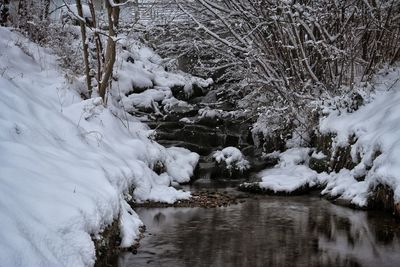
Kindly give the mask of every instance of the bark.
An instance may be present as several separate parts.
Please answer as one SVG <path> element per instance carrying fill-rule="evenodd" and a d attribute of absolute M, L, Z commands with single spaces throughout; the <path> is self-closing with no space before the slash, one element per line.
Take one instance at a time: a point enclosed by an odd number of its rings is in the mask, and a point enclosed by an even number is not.
<path fill-rule="evenodd" d="M 92 86 L 90 72 L 89 58 L 88 43 L 86 33 L 86 25 L 84 20 L 80 19 L 79 18 L 79 22 L 81 31 L 83 46 L 83 52 L 85 69 L 86 81 L 88 92 L 88 96 L 90 99 L 92 92 Z M 83 13 L 81 0 L 76 0 L 77 10 L 78 14 L 80 18 L 83 18 Z"/>
<path fill-rule="evenodd" d="M 114 7 L 113 8 L 113 25 L 115 29 L 117 29 L 119 25 L 120 9 L 120 7 L 118 6 Z M 114 0 L 115 3 L 118 4 L 120 3 L 120 0 Z"/>
<path fill-rule="evenodd" d="M 97 73 L 96 77 L 98 85 L 98 90 L 100 93 L 100 88 L 101 82 L 102 72 L 104 61 L 104 57 L 102 44 L 101 40 L 100 35 L 97 30 L 94 33 L 94 39 L 96 47 L 97 67 Z M 97 29 L 97 23 L 94 5 L 92 0 L 89 0 L 88 3 L 91 14 L 93 26 Z"/>
<path fill-rule="evenodd" d="M 42 0 L 43 6 L 42 20 L 46 20 L 48 18 L 50 6 L 50 0 Z"/>
<path fill-rule="evenodd" d="M 116 57 L 116 43 L 115 39 L 116 35 L 114 27 L 114 9 L 107 0 L 106 2 L 106 6 L 108 18 L 109 27 L 108 28 L 108 37 L 105 55 L 105 61 L 101 83 L 99 89 L 99 94 L 102 98 L 104 103 L 106 103 L 106 91 L 109 85 L 110 81 L 112 77 L 113 69 Z"/>

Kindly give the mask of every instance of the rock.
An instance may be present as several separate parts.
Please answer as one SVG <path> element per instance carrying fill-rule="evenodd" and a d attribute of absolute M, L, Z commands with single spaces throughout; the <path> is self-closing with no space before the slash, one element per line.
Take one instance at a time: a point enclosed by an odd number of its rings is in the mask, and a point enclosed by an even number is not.
<path fill-rule="evenodd" d="M 105 228 L 105 230 L 101 233 L 101 237 L 99 238 L 92 237 L 95 247 L 96 255 L 96 259 L 95 266 L 112 266 L 117 265 L 118 261 L 118 257 L 121 251 L 129 251 L 135 253 L 139 246 L 139 242 L 144 236 L 145 226 L 141 226 L 139 229 L 140 233 L 138 239 L 135 239 L 136 243 L 130 247 L 126 248 L 121 248 L 120 245 L 121 240 L 119 224 L 118 220 L 114 220 L 112 224 Z"/>
<path fill-rule="evenodd" d="M 319 158 L 311 157 L 309 161 L 309 167 L 313 170 L 317 171 L 318 173 L 325 172 L 323 171 L 328 172 L 329 170 L 330 163 L 328 159 L 329 158 Z"/>
<path fill-rule="evenodd" d="M 153 169 L 153 171 L 159 175 L 162 173 L 166 172 L 166 168 L 164 163 L 160 161 L 158 161 L 154 164 Z"/>
<path fill-rule="evenodd" d="M 261 188 L 258 182 L 254 182 L 252 183 L 243 183 L 238 186 L 238 190 L 245 192 L 253 193 L 257 194 L 276 195 L 283 196 L 302 195 L 308 193 L 314 189 L 317 187 L 311 187 L 307 185 L 302 186 L 295 190 L 290 192 L 284 191 L 274 191 L 269 189 Z"/>
<path fill-rule="evenodd" d="M 223 125 L 223 121 L 219 118 L 202 117 L 198 119 L 198 124 L 210 127 L 214 127 Z"/>
<path fill-rule="evenodd" d="M 236 198 L 226 193 L 220 192 L 200 191 L 202 192 L 196 192 L 192 193 L 192 197 L 190 199 L 178 201 L 172 204 L 151 201 L 147 201 L 143 203 L 129 203 L 133 208 L 138 207 L 143 207 L 152 208 L 156 207 L 160 208 L 169 207 L 192 207 L 213 208 L 230 205 L 239 204 Z"/>
<path fill-rule="evenodd" d="M 348 145 L 344 147 L 336 147 L 333 150 L 333 141 L 336 135 L 332 134 L 316 134 L 312 143 L 317 149 L 319 151 L 326 155 L 327 159 L 329 159 L 329 165 L 327 169 L 329 171 L 333 171 L 338 172 L 342 169 L 345 168 L 350 170 L 354 168 L 357 164 L 355 161 L 354 163 L 351 154 L 351 146 L 356 142 L 356 138 L 354 136 L 350 137 L 348 141 Z M 320 162 L 316 164 L 321 166 L 314 166 L 318 169 L 322 169 L 326 168 L 325 163 Z"/>
<path fill-rule="evenodd" d="M 394 214 L 398 212 L 395 212 L 394 194 L 393 189 L 392 189 L 388 186 L 387 185 L 379 184 L 372 191 L 372 193 L 368 199 L 368 207 L 373 209 L 377 209 L 384 210 L 391 212 Z"/>
<path fill-rule="evenodd" d="M 173 85 L 175 86 L 171 87 L 171 91 L 174 97 L 179 100 L 186 100 L 186 97 L 184 91 L 184 86 L 182 85 Z"/>
<path fill-rule="evenodd" d="M 239 179 L 247 175 L 248 171 L 249 170 L 241 170 L 237 168 L 233 167 L 228 168 L 228 167 L 224 161 L 219 162 L 221 163 L 216 163 L 216 166 L 211 174 L 211 177 L 209 178 L 215 179 L 222 178 Z"/>

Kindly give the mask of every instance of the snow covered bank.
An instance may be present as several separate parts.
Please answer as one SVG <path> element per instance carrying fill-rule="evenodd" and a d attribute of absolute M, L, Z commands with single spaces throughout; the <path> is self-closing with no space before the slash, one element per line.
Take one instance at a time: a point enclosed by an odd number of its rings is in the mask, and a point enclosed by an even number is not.
<path fill-rule="evenodd" d="M 331 152 L 328 158 L 317 148 L 312 150 L 305 148 L 293 148 L 279 154 L 280 160 L 279 164 L 258 174 L 262 182 L 252 183 L 246 183 L 241 186 L 242 190 L 265 191 L 276 193 L 291 193 L 316 186 L 323 187 L 322 194 L 359 207 L 375 206 L 374 201 L 384 201 L 376 198 L 376 190 L 385 188 L 384 196 L 393 204 L 383 204 L 393 209 L 400 200 L 400 67 L 383 70 L 369 83 L 357 89 L 362 94 L 365 105 L 353 112 L 348 112 L 348 105 L 343 108 L 333 107 L 328 107 L 323 111 L 325 115 L 320 122 L 319 133 L 330 138 L 328 150 Z M 326 160 L 326 168 L 330 173 L 323 172 L 318 173 L 307 166 L 310 160 L 310 154 L 313 160 Z M 349 161 L 353 161 L 343 165 L 348 166 L 355 166 L 348 169 L 344 168 L 336 171 L 332 167 L 336 161 Z M 338 154 L 342 150 L 350 150 L 350 159 L 344 158 L 344 154 Z"/>
<path fill-rule="evenodd" d="M 125 200 L 129 195 L 139 201 L 152 200 L 169 202 L 190 197 L 189 193 L 171 188 L 170 184 L 189 180 L 199 156 L 184 149 L 167 149 L 148 139 L 152 132 L 135 118 L 124 113 L 109 100 L 109 108 L 104 108 L 99 97 L 82 101 L 79 95 L 67 81 L 50 50 L 42 48 L 8 29 L 0 27 L 0 222 L 0 266 L 93 266 L 95 259 L 95 250 L 91 235 L 97 236 L 104 228 L 115 220 L 119 220 L 123 248 L 132 245 L 137 235 L 141 221 Z M 167 170 L 159 175 L 152 169 L 161 162 Z"/>
<path fill-rule="evenodd" d="M 377 185 L 382 184 L 392 189 L 394 193 L 393 199 L 395 203 L 400 203 L 400 78 L 400 67 L 382 70 L 367 87 L 374 86 L 373 94 L 364 97 L 368 103 L 353 113 L 339 110 L 326 110 L 330 113 L 320 121 L 320 133 L 325 134 L 334 134 L 333 148 L 351 146 L 351 157 L 356 166 L 351 170 L 343 170 L 336 174 L 332 174 L 327 187 L 323 192 L 341 197 L 359 206 L 368 206 L 368 199 Z M 350 144 L 351 139 L 355 140 Z"/>

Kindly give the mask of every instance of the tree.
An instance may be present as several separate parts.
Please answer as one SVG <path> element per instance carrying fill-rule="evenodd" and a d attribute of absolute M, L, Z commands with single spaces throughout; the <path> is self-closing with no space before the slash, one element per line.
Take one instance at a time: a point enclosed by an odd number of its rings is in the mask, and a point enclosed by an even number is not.
<path fill-rule="evenodd" d="M 105 0 L 105 5 L 107 12 L 107 32 L 103 32 L 98 26 L 98 21 L 96 15 L 93 1 L 89 0 L 88 5 L 91 15 L 91 26 L 84 18 L 82 4 L 80 0 L 76 0 L 78 14 L 78 18 L 81 30 L 81 34 L 83 45 L 83 53 L 85 69 L 86 82 L 90 98 L 92 91 L 92 80 L 93 76 L 92 73 L 96 73 L 95 77 L 99 95 L 103 100 L 104 105 L 107 101 L 106 97 L 107 89 L 111 84 L 114 65 L 116 58 L 116 43 L 117 39 L 116 28 L 118 26 L 119 16 L 119 9 L 122 4 L 120 4 L 111 0 Z M 94 42 L 96 49 L 96 61 L 91 63 L 89 49 L 89 39 Z M 104 50 L 102 43 L 101 35 L 107 37 L 106 45 Z M 93 38 L 87 38 L 87 28 L 89 28 L 93 34 Z M 91 66 L 91 65 L 98 65 L 95 72 Z"/>
<path fill-rule="evenodd" d="M 229 100 L 234 100 L 238 106 L 251 110 L 256 118 L 261 114 L 266 114 L 269 128 L 277 129 L 278 135 L 288 128 L 292 129 L 291 124 L 303 125 L 305 129 L 314 129 L 305 123 L 312 122 L 317 110 L 315 104 L 352 91 L 354 83 L 360 80 L 368 80 L 377 68 L 386 63 L 393 63 L 399 59 L 400 27 L 400 1 L 396 0 L 198 0 L 189 1 L 174 0 L 176 7 L 180 10 L 179 19 L 163 27 L 159 25 L 147 33 L 148 38 L 163 56 L 183 58 L 192 74 L 204 76 L 212 75 Z"/>
<path fill-rule="evenodd" d="M 9 19 L 9 9 L 10 1 L 8 0 L 2 0 L 0 3 L 0 25 L 2 26 L 6 26 Z"/>
<path fill-rule="evenodd" d="M 78 13 L 79 18 L 79 22 L 81 33 L 82 42 L 83 50 L 83 56 L 85 68 L 86 83 L 88 92 L 88 96 L 90 97 L 92 93 L 92 89 L 91 74 L 89 62 L 89 51 L 88 42 L 86 34 L 86 22 L 84 19 L 83 11 L 82 6 L 81 0 L 76 0 L 77 13 Z"/>
<path fill-rule="evenodd" d="M 106 100 L 105 98 L 106 94 L 106 90 L 109 85 L 111 81 L 113 70 L 114 65 L 116 58 L 116 39 L 115 22 L 118 22 L 119 11 L 117 13 L 116 9 L 120 10 L 119 9 L 119 6 L 114 4 L 115 3 L 111 0 L 106 1 L 106 5 L 108 21 L 108 32 L 107 43 L 105 53 L 105 59 L 104 66 L 102 71 L 102 75 L 99 86 L 99 94 L 102 98 L 105 104 Z"/>
<path fill-rule="evenodd" d="M 49 22 L 48 18 L 50 5 L 50 0 L 40 0 L 36 1 L 32 0 L 19 0 L 17 5 L 17 12 L 16 16 L 12 18 L 13 24 L 25 33 L 28 37 L 37 42 L 40 42 L 47 38 Z M 13 3 L 11 0 L 10 2 L 12 5 Z"/>
<path fill-rule="evenodd" d="M 215 55 L 208 62 L 225 66 L 225 73 L 237 80 L 245 81 L 243 91 L 250 87 L 266 94 L 274 95 L 273 99 L 279 99 L 293 106 L 302 106 L 303 99 L 315 99 L 321 97 L 321 92 L 326 96 L 333 95 L 342 85 L 353 86 L 356 76 L 368 76 L 378 65 L 398 57 L 398 44 L 400 40 L 399 17 L 394 15 L 400 13 L 400 2 L 395 0 L 386 0 L 378 2 L 374 0 L 347 0 L 343 1 L 333 0 L 302 0 L 298 1 L 266 0 L 201 0 L 187 1 L 175 0 L 176 4 L 195 25 L 189 26 L 177 23 L 169 28 L 176 27 L 180 30 L 186 30 L 186 36 L 193 36 L 200 51 L 210 50 Z M 191 46 L 187 42 L 179 45 Z M 204 61 L 199 62 L 205 67 Z"/>

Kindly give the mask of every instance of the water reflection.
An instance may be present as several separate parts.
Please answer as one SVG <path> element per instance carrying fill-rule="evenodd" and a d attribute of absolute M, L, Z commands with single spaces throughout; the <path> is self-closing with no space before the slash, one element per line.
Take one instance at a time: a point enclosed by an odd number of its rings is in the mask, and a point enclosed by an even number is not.
<path fill-rule="evenodd" d="M 273 197 L 263 197 L 259 199 L 253 199 L 236 206 L 208 210 L 199 208 L 191 209 L 180 208 L 154 209 L 141 209 L 137 211 L 147 227 L 147 233 L 136 255 L 124 254 L 120 256 L 118 266 L 224 266 L 400 266 L 400 225 L 389 216 L 378 213 L 357 211 L 337 206 L 316 197 L 293 197 L 289 198 Z"/>

